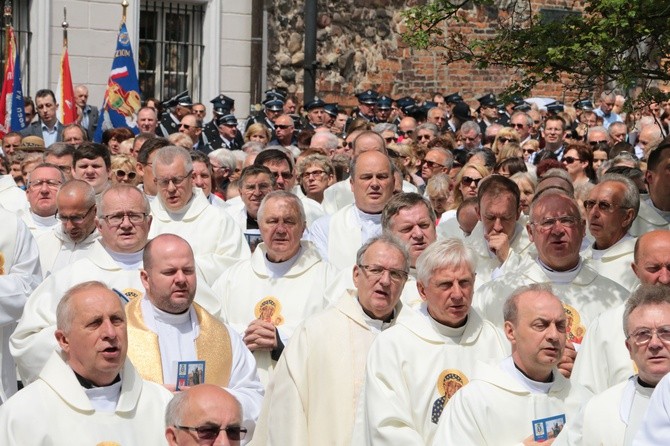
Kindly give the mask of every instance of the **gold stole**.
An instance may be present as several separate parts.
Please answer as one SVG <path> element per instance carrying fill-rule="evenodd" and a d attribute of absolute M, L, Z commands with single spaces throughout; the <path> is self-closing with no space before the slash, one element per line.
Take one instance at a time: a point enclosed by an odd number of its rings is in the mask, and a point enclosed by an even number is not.
<path fill-rule="evenodd" d="M 201 307 L 193 302 L 196 315 L 199 322 L 199 335 L 195 341 L 195 347 L 198 360 L 205 360 L 205 383 L 217 385 L 223 387 L 228 386 L 232 365 L 232 349 L 230 337 L 226 326 L 208 313 Z M 128 340 L 128 357 L 137 370 L 144 379 L 163 384 L 163 375 L 158 336 L 147 328 L 143 320 L 140 303 L 142 299 L 138 298 L 133 300 L 126 305 Z"/>

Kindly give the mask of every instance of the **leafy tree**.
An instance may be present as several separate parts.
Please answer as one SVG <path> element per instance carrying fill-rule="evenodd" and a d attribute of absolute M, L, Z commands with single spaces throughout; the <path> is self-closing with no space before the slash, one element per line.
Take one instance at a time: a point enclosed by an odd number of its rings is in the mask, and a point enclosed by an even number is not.
<path fill-rule="evenodd" d="M 414 48 L 442 51 L 446 64 L 462 61 L 468 62 L 477 68 L 502 67 L 518 71 L 519 79 L 506 90 L 507 94 L 528 94 L 533 87 L 543 82 L 560 82 L 569 90 L 580 92 L 616 88 L 629 91 L 638 87 L 645 91 L 659 91 L 646 88 L 661 81 L 670 81 L 670 0 L 592 0 L 576 1 L 573 7 L 559 20 L 549 20 L 531 0 L 430 0 L 426 3 L 409 8 L 403 13 L 407 29 L 403 34 L 403 40 Z M 473 17 L 468 11 L 474 8 L 484 8 L 493 19 L 494 33 L 490 36 L 471 33 L 468 26 Z"/>

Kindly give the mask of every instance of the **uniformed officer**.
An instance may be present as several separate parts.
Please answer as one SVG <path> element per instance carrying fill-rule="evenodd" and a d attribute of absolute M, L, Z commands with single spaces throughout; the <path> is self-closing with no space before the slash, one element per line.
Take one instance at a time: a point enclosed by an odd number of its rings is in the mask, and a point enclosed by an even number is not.
<path fill-rule="evenodd" d="M 480 104 L 478 111 L 480 116 L 479 123 L 481 129 L 481 133 L 485 135 L 486 128 L 490 125 L 497 122 L 499 117 L 498 114 L 498 101 L 495 95 L 491 93 L 489 93 L 477 99 Z"/>
<path fill-rule="evenodd" d="M 228 114 L 221 117 L 217 118 L 218 135 L 210 141 L 212 149 L 225 148 L 232 150 L 241 150 L 241 145 L 236 139 L 239 132 L 237 126 L 238 126 L 238 122 L 234 114 Z"/>
<path fill-rule="evenodd" d="M 376 91 L 372 90 L 367 90 L 363 92 L 356 95 L 359 104 L 358 106 L 358 110 L 353 118 L 361 118 L 373 123 L 376 122 L 375 111 L 376 106 L 379 95 Z"/>
<path fill-rule="evenodd" d="M 304 106 L 304 110 L 307 111 L 307 122 L 305 128 L 311 129 L 315 129 L 318 127 L 324 126 L 325 115 L 326 115 L 325 109 L 326 103 L 318 97 L 316 95 L 311 101 L 307 102 Z"/>
<path fill-rule="evenodd" d="M 159 128 L 162 135 L 166 137 L 171 134 L 179 132 L 180 124 L 183 117 L 191 113 L 191 109 L 193 102 L 188 92 L 185 91 L 170 99 L 164 105 L 168 111 L 161 116 Z"/>
<path fill-rule="evenodd" d="M 378 123 L 385 123 L 390 122 L 392 107 L 393 99 L 388 96 L 383 95 L 378 98 L 376 105 L 376 119 Z"/>

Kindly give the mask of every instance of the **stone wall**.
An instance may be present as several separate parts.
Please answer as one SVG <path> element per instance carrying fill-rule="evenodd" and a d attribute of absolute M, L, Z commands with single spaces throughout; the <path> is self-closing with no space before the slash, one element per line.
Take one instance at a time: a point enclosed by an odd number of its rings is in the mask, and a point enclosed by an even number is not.
<path fill-rule="evenodd" d="M 403 44 L 399 36 L 403 28 L 401 11 L 418 1 L 382 0 L 318 0 L 317 55 L 318 66 L 316 92 L 320 97 L 348 106 L 356 105 L 353 94 L 371 88 L 395 97 L 411 95 L 427 98 L 435 91 L 450 93 L 459 91 L 467 102 L 476 107 L 476 98 L 488 92 L 499 93 L 516 76 L 514 72 L 505 72 L 497 68 L 477 70 L 464 63 L 445 66 L 439 52 L 413 50 Z M 303 14 L 304 0 L 275 0 L 268 6 L 268 87 L 277 86 L 288 88 L 290 92 L 302 98 L 304 47 L 304 25 Z M 465 32 L 479 37 L 495 33 L 493 26 L 498 17 L 499 9 L 495 7 L 471 7 L 465 11 L 469 19 L 462 27 Z M 572 96 L 565 97 L 561 85 L 545 85 L 533 91 L 533 96 L 546 96 L 568 101 L 574 100 Z M 574 7 L 574 2 L 567 0 L 533 1 L 533 8 L 541 7 L 555 9 Z M 499 0 L 499 7 L 508 7 L 512 0 Z"/>

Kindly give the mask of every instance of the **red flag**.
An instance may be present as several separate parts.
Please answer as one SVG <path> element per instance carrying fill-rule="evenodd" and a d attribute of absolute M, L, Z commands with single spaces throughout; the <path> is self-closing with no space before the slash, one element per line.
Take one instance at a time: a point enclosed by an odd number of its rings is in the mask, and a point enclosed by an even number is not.
<path fill-rule="evenodd" d="M 59 120 L 63 125 L 67 125 L 76 121 L 78 116 L 69 62 L 67 46 L 65 46 L 62 54 L 59 78 L 56 94 L 59 105 Z"/>
<path fill-rule="evenodd" d="M 0 95 L 0 138 L 11 131 L 11 105 L 14 82 L 15 43 L 14 39 L 13 28 L 9 27 L 7 31 L 7 42 L 5 62 L 5 68 L 2 89 Z"/>

